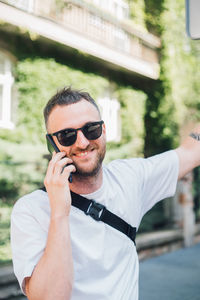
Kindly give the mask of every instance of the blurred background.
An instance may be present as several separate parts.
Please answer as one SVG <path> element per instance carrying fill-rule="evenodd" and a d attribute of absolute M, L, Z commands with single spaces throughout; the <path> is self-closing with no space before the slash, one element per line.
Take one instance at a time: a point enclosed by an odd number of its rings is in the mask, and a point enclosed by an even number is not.
<path fill-rule="evenodd" d="M 50 97 L 60 88 L 67 86 L 89 92 L 99 105 L 107 127 L 108 141 L 106 163 L 115 158 L 147 157 L 176 147 L 190 131 L 194 124 L 200 120 L 200 41 L 193 41 L 187 37 L 185 27 L 185 4 L 184 0 L 58 0 L 9 0 L 0 2 L 0 267 L 11 263 L 11 254 L 9 238 L 10 214 L 15 201 L 21 196 L 43 185 L 43 180 L 48 161 L 48 154 L 45 142 L 45 129 L 43 123 L 43 108 Z M 199 222 L 200 218 L 200 169 L 196 168 L 193 173 L 189 174 L 178 184 L 176 196 L 158 204 L 144 217 L 139 232 L 138 249 L 141 259 L 149 255 L 153 255 L 183 246 L 190 246 L 199 240 L 200 232 Z M 155 250 L 158 245 L 160 250 Z"/>

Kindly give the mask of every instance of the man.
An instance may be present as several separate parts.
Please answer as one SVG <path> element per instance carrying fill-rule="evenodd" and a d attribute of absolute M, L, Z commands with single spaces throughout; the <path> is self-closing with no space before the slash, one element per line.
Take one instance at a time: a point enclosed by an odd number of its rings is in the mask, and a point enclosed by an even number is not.
<path fill-rule="evenodd" d="M 47 131 L 61 152 L 54 153 L 48 167 L 44 182 L 47 192 L 39 190 L 23 197 L 16 203 L 12 213 L 11 234 L 11 240 L 13 253 L 14 271 L 24 292 L 30 300 L 107 300 L 138 300 L 138 260 L 135 245 L 131 239 L 121 232 L 103 222 L 95 220 L 71 204 L 70 190 L 88 199 L 92 199 L 101 204 L 105 205 L 107 209 L 137 229 L 143 216 L 155 203 L 164 198 L 171 196 L 175 193 L 177 179 L 182 177 L 200 163 L 200 144 L 197 140 L 200 127 L 196 128 L 192 137 L 188 137 L 184 143 L 177 149 L 146 159 L 115 160 L 106 166 L 101 166 L 106 150 L 106 129 L 94 100 L 86 93 L 65 88 L 52 97 L 44 109 L 44 114 Z M 67 181 L 72 171 L 72 182 Z"/>

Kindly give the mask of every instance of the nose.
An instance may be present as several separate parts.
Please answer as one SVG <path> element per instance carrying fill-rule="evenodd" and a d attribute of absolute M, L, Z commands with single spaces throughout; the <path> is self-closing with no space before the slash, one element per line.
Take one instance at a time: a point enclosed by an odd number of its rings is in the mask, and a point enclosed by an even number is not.
<path fill-rule="evenodd" d="M 82 149 L 86 149 L 90 142 L 89 141 L 84 135 L 81 130 L 78 130 L 77 133 L 77 139 L 75 143 L 76 147 Z"/>

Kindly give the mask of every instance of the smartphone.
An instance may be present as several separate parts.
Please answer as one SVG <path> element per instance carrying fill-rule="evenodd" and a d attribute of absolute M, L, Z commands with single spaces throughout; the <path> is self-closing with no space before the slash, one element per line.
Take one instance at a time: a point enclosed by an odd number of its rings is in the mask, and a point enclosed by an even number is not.
<path fill-rule="evenodd" d="M 48 135 L 46 135 L 47 145 L 48 150 L 50 153 L 51 154 L 52 154 L 54 150 L 56 152 L 60 152 L 60 151 L 53 139 L 52 136 Z M 69 179 L 68 179 L 71 184 L 72 182 L 72 173 L 70 173 Z M 68 163 L 64 168 L 69 165 Z"/>

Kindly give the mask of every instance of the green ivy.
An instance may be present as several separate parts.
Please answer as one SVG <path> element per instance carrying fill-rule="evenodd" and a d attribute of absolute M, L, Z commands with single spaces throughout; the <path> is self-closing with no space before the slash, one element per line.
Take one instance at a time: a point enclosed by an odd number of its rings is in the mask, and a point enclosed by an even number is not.
<path fill-rule="evenodd" d="M 175 1 L 171 0 L 164 0 L 162 1 L 145 1 L 146 8 L 151 17 L 148 21 L 149 28 L 156 32 L 160 32 L 162 46 L 160 50 L 160 64 L 161 68 L 160 79 L 151 88 L 148 93 L 148 100 L 146 103 L 145 128 L 146 126 L 145 152 L 146 156 L 161 152 L 177 146 L 180 141 L 180 129 L 188 122 L 195 121 L 200 119 L 199 106 L 200 108 L 200 88 L 199 84 L 200 76 L 200 72 L 199 68 L 200 60 L 199 51 L 200 45 L 200 41 L 192 41 L 186 36 L 185 21 L 185 8 L 184 1 L 180 0 Z"/>
<path fill-rule="evenodd" d="M 144 122 L 145 109 L 146 95 L 141 91 L 137 91 L 127 87 L 125 88 L 119 88 L 116 92 L 117 98 L 119 99 L 121 106 L 122 131 L 122 138 L 121 142 L 123 145 L 131 142 L 134 146 L 134 155 L 141 155 L 143 151 L 144 144 L 144 133 L 145 135 Z"/>
<path fill-rule="evenodd" d="M 166 29 L 163 33 L 162 37 L 163 41 L 163 58 L 162 62 L 163 72 L 163 79 L 168 83 L 168 90 L 167 97 L 172 99 L 175 105 L 175 118 L 178 125 L 180 126 L 189 120 L 200 120 L 199 108 L 200 106 L 200 86 L 199 88 L 200 72 L 199 68 L 200 60 L 199 52 L 200 42 L 198 41 L 192 41 L 186 36 L 185 21 L 185 6 L 183 1 L 178 1 L 166 0 L 165 2 L 166 10 L 162 17 L 162 21 Z"/>
<path fill-rule="evenodd" d="M 43 180 L 47 165 L 47 161 L 44 156 L 47 152 L 46 145 L 32 144 L 31 143 L 27 144 L 26 143 L 18 144 L 7 141 L 0 139 L 0 150 L 1 148 L 0 157 L 0 204 L 13 204 L 18 198 L 24 194 L 28 193 L 39 187 L 43 185 Z"/>
<path fill-rule="evenodd" d="M 155 83 L 148 92 L 148 99 L 146 103 L 145 128 L 146 128 L 145 147 L 145 155 L 147 156 L 167 150 L 176 147 L 180 142 L 180 131 L 189 123 L 200 120 L 200 115 L 199 111 L 200 105 L 200 88 L 199 84 L 200 78 L 200 71 L 199 67 L 200 63 L 200 41 L 192 41 L 186 36 L 185 21 L 185 8 L 184 1 L 180 0 L 175 1 L 171 0 L 153 1 L 145 0 L 146 9 L 148 10 L 147 17 L 147 26 L 152 32 L 160 34 L 162 45 L 160 52 L 160 68 L 161 66 L 160 80 Z M 198 179 L 194 183 L 196 203 L 196 208 L 199 208 L 199 199 Z M 155 210 L 154 209 L 147 214 L 151 219 Z"/>

